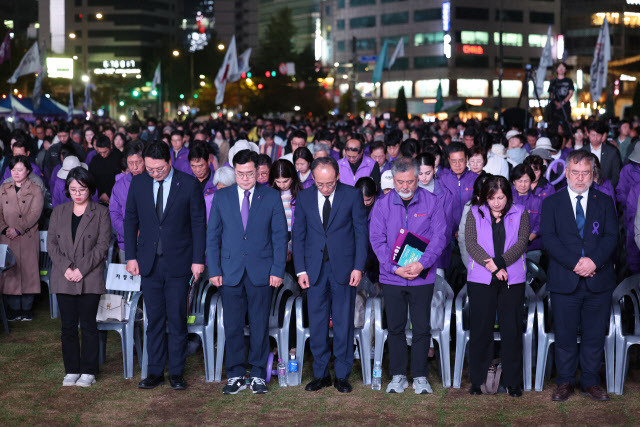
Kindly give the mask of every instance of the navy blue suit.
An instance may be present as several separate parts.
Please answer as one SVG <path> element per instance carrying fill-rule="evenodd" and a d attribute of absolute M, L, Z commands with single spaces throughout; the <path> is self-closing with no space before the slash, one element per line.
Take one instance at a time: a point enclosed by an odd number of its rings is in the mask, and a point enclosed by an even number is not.
<path fill-rule="evenodd" d="M 612 258 L 617 245 L 618 227 L 616 213 L 612 198 L 592 188 L 588 192 L 585 223 L 582 238 L 579 234 L 569 192 L 566 188 L 544 199 L 541 222 L 542 242 L 550 257 L 547 286 L 551 294 L 551 301 L 554 319 L 556 346 L 555 354 L 558 373 L 557 384 L 568 383 L 575 384 L 575 375 L 579 361 L 581 368 L 581 386 L 585 388 L 600 384 L 599 372 L 603 358 L 604 340 L 608 330 L 612 291 L 616 285 Z M 594 277 L 582 278 L 572 271 L 582 256 L 584 250 L 584 256 L 592 260 L 597 267 Z M 578 352 L 577 338 L 579 328 L 581 332 L 581 346 Z"/>
<path fill-rule="evenodd" d="M 337 378 L 346 379 L 350 376 L 353 358 L 354 309 L 356 288 L 349 286 L 350 276 L 353 270 L 364 272 L 369 243 L 367 217 L 361 191 L 356 188 L 337 182 L 326 231 L 325 230 L 319 208 L 319 191 L 315 185 L 297 194 L 295 217 L 292 231 L 294 267 L 297 274 L 306 272 L 309 278 L 310 287 L 307 292 L 307 300 L 309 315 L 310 345 L 314 358 L 313 366 L 314 377 L 321 378 L 329 375 L 328 366 L 331 355 L 329 344 L 329 317 L 332 317 L 334 333 L 333 351 L 335 358 L 335 373 Z M 325 246 L 328 251 L 328 261 L 324 255 Z"/>
<path fill-rule="evenodd" d="M 167 357 L 167 344 L 169 357 L 169 375 L 182 375 L 186 355 L 185 351 L 187 332 L 187 295 L 191 264 L 205 264 L 205 235 L 206 227 L 204 199 L 198 181 L 193 177 L 174 169 L 168 196 L 162 218 L 157 217 L 154 199 L 153 180 L 146 172 L 133 177 L 127 197 L 124 224 L 125 254 L 127 260 L 137 260 L 142 279 L 141 283 L 148 319 L 147 337 L 149 348 L 149 362 L 148 369 L 150 375 L 163 375 Z M 157 255 L 157 246 L 160 239 L 162 243 L 162 255 Z M 167 328 L 169 333 L 168 344 L 166 336 Z"/>
<path fill-rule="evenodd" d="M 254 188 L 246 230 L 243 226 L 240 211 L 240 203 L 237 184 L 224 188 L 216 192 L 213 199 L 207 229 L 207 259 L 210 277 L 222 276 L 221 292 L 224 314 L 225 340 L 225 367 L 228 378 L 245 376 L 244 358 L 245 350 L 244 332 L 245 318 L 248 312 L 250 335 L 249 363 L 252 367 L 251 376 L 265 379 L 269 345 L 268 328 L 272 289 L 269 285 L 271 276 L 284 278 L 288 238 L 287 223 L 279 191 L 257 184 Z"/>

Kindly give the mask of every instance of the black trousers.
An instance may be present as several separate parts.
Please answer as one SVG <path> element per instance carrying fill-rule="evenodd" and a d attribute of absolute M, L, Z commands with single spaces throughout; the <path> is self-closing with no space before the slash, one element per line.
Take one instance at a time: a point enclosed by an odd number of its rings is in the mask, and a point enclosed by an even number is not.
<path fill-rule="evenodd" d="M 428 376 L 428 365 L 427 360 L 430 338 L 430 314 L 434 285 L 408 286 L 400 286 L 383 284 L 383 292 L 387 322 L 389 358 L 390 362 L 390 375 L 407 375 L 408 353 L 405 330 L 407 322 L 407 307 L 411 318 L 412 332 L 411 357 L 411 373 L 414 378 Z"/>
<path fill-rule="evenodd" d="M 61 337 L 63 360 L 66 374 L 87 374 L 96 375 L 98 371 L 99 339 L 96 318 L 100 298 L 99 294 L 83 294 L 79 295 L 57 294 L 61 323 Z M 82 343 L 81 347 L 78 332 L 78 325 L 79 323 L 82 336 Z"/>
<path fill-rule="evenodd" d="M 522 382 L 522 360 L 523 356 L 522 343 L 522 332 L 524 312 L 523 308 L 525 292 L 525 287 L 524 283 L 508 286 L 506 282 L 497 280 L 494 278 L 489 285 L 469 282 L 468 289 L 470 316 L 469 369 L 472 385 L 481 386 L 486 380 L 488 368 L 494 356 L 494 340 L 493 335 L 496 316 L 497 311 L 501 337 L 500 356 L 502 367 L 502 380 L 504 385 L 508 387 L 519 387 Z"/>

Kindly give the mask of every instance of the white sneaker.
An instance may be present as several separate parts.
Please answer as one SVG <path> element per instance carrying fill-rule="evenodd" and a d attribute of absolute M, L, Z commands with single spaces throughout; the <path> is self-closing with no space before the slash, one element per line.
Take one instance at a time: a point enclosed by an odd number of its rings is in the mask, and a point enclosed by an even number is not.
<path fill-rule="evenodd" d="M 75 386 L 77 381 L 80 377 L 82 375 L 78 374 L 66 374 L 63 380 L 62 386 Z"/>
<path fill-rule="evenodd" d="M 95 375 L 86 374 L 82 374 L 78 380 L 76 381 L 75 385 L 81 387 L 90 387 L 91 385 L 96 383 L 95 376 Z"/>
<path fill-rule="evenodd" d="M 403 393 L 405 389 L 409 387 L 409 384 L 405 375 L 394 375 L 386 390 L 387 393 Z"/>
<path fill-rule="evenodd" d="M 432 389 L 426 377 L 415 377 L 413 383 L 413 387 L 415 391 L 415 394 L 429 394 L 433 393 Z"/>

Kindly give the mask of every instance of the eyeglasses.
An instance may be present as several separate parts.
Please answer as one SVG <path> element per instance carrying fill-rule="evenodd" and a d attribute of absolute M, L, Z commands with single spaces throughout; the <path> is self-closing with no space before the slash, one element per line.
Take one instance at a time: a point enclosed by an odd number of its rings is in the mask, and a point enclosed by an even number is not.
<path fill-rule="evenodd" d="M 449 162 L 451 164 L 463 164 L 467 162 L 467 160 L 465 159 L 450 159 Z"/>
<path fill-rule="evenodd" d="M 255 171 L 253 172 L 247 172 L 245 173 L 236 171 L 235 173 L 238 178 L 243 179 L 249 179 L 255 177 L 256 173 Z"/>
<path fill-rule="evenodd" d="M 582 177 L 583 178 L 587 178 L 592 175 L 592 171 L 584 171 L 580 172 L 575 170 L 571 170 L 573 171 L 570 171 L 570 175 L 574 178 Z"/>
<path fill-rule="evenodd" d="M 79 187 L 81 188 L 69 188 L 69 193 L 78 194 L 84 194 L 88 192 L 88 189 L 83 187 Z"/>
<path fill-rule="evenodd" d="M 333 182 L 324 183 L 320 183 L 316 182 L 316 184 L 317 188 L 322 189 L 326 188 L 327 190 L 331 189 L 335 187 L 337 183 L 337 181 L 333 181 Z"/>
<path fill-rule="evenodd" d="M 163 167 L 153 168 L 149 168 L 147 167 L 146 169 L 149 175 L 155 175 L 164 173 L 165 169 L 166 171 L 166 166 L 161 166 Z"/>

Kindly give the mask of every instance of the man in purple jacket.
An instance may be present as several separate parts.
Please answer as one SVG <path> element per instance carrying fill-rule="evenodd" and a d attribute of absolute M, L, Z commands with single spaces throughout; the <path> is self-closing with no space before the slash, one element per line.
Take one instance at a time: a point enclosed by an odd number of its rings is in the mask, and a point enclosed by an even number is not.
<path fill-rule="evenodd" d="M 629 163 L 621 169 L 619 181 L 616 190 L 616 199 L 622 206 L 624 212 L 627 208 L 626 201 L 631 190 L 635 187 L 640 185 L 640 144 L 636 144 L 635 148 L 628 158 Z M 635 203 L 634 206 L 629 206 L 630 208 L 635 209 Z"/>
<path fill-rule="evenodd" d="M 441 184 L 453 195 L 452 205 L 453 221 L 453 234 L 457 234 L 459 224 L 461 219 L 464 206 L 471 198 L 475 181 L 478 175 L 467 168 L 468 156 L 467 148 L 461 143 L 456 142 L 451 144 L 448 150 L 449 162 L 452 174 L 443 174 L 440 179 Z"/>
<path fill-rule="evenodd" d="M 387 393 L 402 393 L 409 385 L 406 377 L 408 358 L 405 331 L 407 320 L 407 301 L 409 306 L 413 334 L 411 352 L 411 370 L 413 378 L 413 387 L 416 394 L 425 394 L 433 392 L 427 380 L 428 373 L 427 356 L 430 338 L 430 310 L 436 276 L 437 261 L 445 246 L 447 225 L 443 207 L 437 196 L 424 189 L 418 187 L 419 166 L 415 159 L 402 158 L 393 162 L 391 167 L 395 189 L 378 200 L 373 208 L 369 227 L 371 243 L 380 263 L 380 283 L 382 283 L 388 329 L 388 335 L 391 383 L 387 387 Z M 429 244 L 418 260 L 399 266 L 392 261 L 395 242 L 402 230 L 408 231 L 429 240 Z M 420 277 L 424 269 L 428 270 L 426 276 Z"/>
<path fill-rule="evenodd" d="M 379 186 L 380 182 L 380 169 L 378 163 L 369 157 L 365 156 L 363 152 L 364 144 L 364 136 L 357 134 L 353 134 L 348 139 L 345 146 L 345 157 L 338 161 L 339 169 L 339 179 L 341 183 L 354 186 L 356 181 L 360 178 L 370 176 Z"/>
<path fill-rule="evenodd" d="M 188 148 L 184 147 L 184 132 L 177 130 L 171 133 L 170 141 L 171 143 L 171 165 L 176 169 L 187 174 L 191 174 L 191 170 L 188 158 Z"/>
<path fill-rule="evenodd" d="M 142 154 L 144 147 L 142 141 L 136 141 L 128 144 L 124 151 L 124 156 L 126 163 L 128 172 L 115 176 L 116 181 L 113 187 L 109 207 L 112 226 L 116 232 L 121 262 L 125 261 L 124 244 L 124 222 L 126 202 L 129 189 L 133 176 L 138 175 L 145 172 L 145 166 Z"/>
<path fill-rule="evenodd" d="M 209 157 L 209 151 L 206 143 L 202 143 L 194 142 L 190 148 L 188 157 L 190 164 L 190 168 L 191 174 L 197 178 L 203 193 L 203 197 L 214 193 L 216 189 L 213 183 L 213 179 L 214 173 L 213 166 L 208 163 Z"/>

